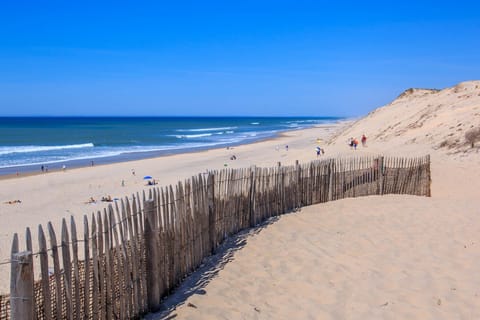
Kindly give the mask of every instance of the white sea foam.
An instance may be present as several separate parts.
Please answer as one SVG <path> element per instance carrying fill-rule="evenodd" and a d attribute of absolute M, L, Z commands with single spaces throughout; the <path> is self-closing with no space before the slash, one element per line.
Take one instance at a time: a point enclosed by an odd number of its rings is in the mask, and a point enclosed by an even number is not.
<path fill-rule="evenodd" d="M 212 133 L 204 133 L 206 134 L 201 134 L 185 135 L 175 135 L 175 137 L 181 139 L 185 138 L 189 139 L 194 138 L 198 138 L 212 136 Z"/>
<path fill-rule="evenodd" d="M 59 150 L 70 149 L 91 148 L 95 147 L 93 143 L 87 143 L 83 144 L 66 145 L 46 146 L 37 146 L 33 145 L 29 146 L 8 146 L 0 147 L 0 155 L 3 155 L 15 153 L 26 153 L 41 152 Z"/>
<path fill-rule="evenodd" d="M 178 129 L 175 131 L 180 132 L 203 132 L 216 131 L 220 131 L 237 129 L 237 127 L 215 127 L 213 128 L 207 128 L 189 129 Z"/>

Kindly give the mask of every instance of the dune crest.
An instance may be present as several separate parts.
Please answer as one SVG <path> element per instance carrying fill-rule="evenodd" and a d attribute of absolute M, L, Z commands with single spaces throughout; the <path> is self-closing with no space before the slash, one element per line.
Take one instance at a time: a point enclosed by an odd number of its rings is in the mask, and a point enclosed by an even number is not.
<path fill-rule="evenodd" d="M 424 151 L 438 150 L 445 153 L 464 157 L 479 152 L 479 147 L 472 148 L 465 139 L 465 131 L 480 127 L 480 80 L 460 83 L 452 87 L 441 90 L 433 89 L 421 89 L 411 88 L 406 90 L 390 103 L 371 112 L 366 116 L 357 121 L 334 139 L 331 143 L 347 140 L 351 137 L 358 137 L 365 132 L 371 142 L 387 142 L 391 148 L 412 144 L 421 144 L 432 148 Z"/>

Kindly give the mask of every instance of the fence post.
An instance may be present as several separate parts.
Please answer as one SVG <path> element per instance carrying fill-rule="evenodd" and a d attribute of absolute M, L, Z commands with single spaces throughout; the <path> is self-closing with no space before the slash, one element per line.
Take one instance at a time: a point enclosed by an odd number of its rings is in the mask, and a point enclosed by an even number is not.
<path fill-rule="evenodd" d="M 328 171 L 329 178 L 328 191 L 328 201 L 332 201 L 333 199 L 333 187 L 334 181 L 335 167 L 335 160 L 333 159 L 331 159 L 329 164 Z"/>
<path fill-rule="evenodd" d="M 31 251 L 25 251 L 17 253 L 12 253 L 12 262 L 11 285 L 10 289 L 11 317 L 12 320 L 34 319 L 34 285 L 33 260 Z"/>
<path fill-rule="evenodd" d="M 431 167 L 430 156 L 429 153 L 426 157 L 427 167 L 427 192 L 426 196 L 429 197 L 431 197 Z"/>
<path fill-rule="evenodd" d="M 378 159 L 378 169 L 377 167 L 378 173 L 378 193 L 379 195 L 383 195 L 384 185 L 384 157 L 382 156 L 381 155 Z"/>
<path fill-rule="evenodd" d="M 154 200 L 150 199 L 144 201 L 145 219 L 145 231 L 146 259 L 147 297 L 148 311 L 154 312 L 158 311 L 160 307 L 159 277 L 164 276 L 158 272 L 158 263 L 159 255 L 157 249 L 156 233 L 155 230 Z"/>
<path fill-rule="evenodd" d="M 298 160 L 296 160 L 295 165 L 296 177 L 295 200 L 295 205 L 296 209 L 300 208 L 301 206 L 301 193 L 302 189 L 301 182 L 301 168 Z"/>
<path fill-rule="evenodd" d="M 249 226 L 252 227 L 256 225 L 255 212 L 255 203 L 256 183 L 255 185 L 256 177 L 256 166 L 251 166 L 250 171 L 250 180 L 249 201 L 249 206 L 250 210 L 249 217 L 250 223 L 249 221 Z"/>
<path fill-rule="evenodd" d="M 207 180 L 207 192 L 208 212 L 209 230 L 210 248 L 210 252 L 213 254 L 216 247 L 216 220 L 215 195 L 214 191 L 215 183 L 215 175 L 213 172 L 209 172 Z"/>

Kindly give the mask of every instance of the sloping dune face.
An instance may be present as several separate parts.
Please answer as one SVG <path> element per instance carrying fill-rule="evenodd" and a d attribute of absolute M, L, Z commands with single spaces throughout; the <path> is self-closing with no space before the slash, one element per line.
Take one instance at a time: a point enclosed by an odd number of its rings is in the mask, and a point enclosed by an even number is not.
<path fill-rule="evenodd" d="M 470 130 L 480 128 L 480 81 L 468 81 L 443 90 L 429 89 L 418 89 L 412 88 L 405 91 L 389 104 L 375 110 L 356 122 L 348 129 L 335 138 L 333 142 L 345 141 L 352 137 L 358 138 L 364 133 L 369 137 L 369 143 L 382 142 L 393 148 L 414 144 L 420 144 L 445 153 L 452 154 L 462 157 L 479 152 L 477 146 L 472 148 L 465 138 L 465 133 Z"/>

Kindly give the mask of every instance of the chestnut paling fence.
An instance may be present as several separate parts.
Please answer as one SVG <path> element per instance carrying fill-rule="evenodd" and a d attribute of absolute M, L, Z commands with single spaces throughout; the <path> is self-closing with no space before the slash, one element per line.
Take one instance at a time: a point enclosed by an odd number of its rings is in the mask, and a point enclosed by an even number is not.
<path fill-rule="evenodd" d="M 46 228 L 38 227 L 38 252 L 33 252 L 31 232 L 26 230 L 26 246 L 20 251 L 17 234 L 13 240 L 11 261 L 11 290 L 9 295 L 0 296 L 0 319 L 124 319 L 137 318 L 146 313 L 158 310 L 162 299 L 167 295 L 229 236 L 243 229 L 254 226 L 267 219 L 308 205 L 350 197 L 390 194 L 404 194 L 430 196 L 430 157 L 400 158 L 378 156 L 371 157 L 320 160 L 304 164 L 266 168 L 225 169 L 195 176 L 174 186 L 156 188 L 125 198 L 90 216 L 84 216 L 81 234 L 77 234 L 76 222 L 72 216 L 68 224 L 64 218 L 58 233 L 50 222 Z M 34 269 L 33 257 L 40 262 Z"/>

